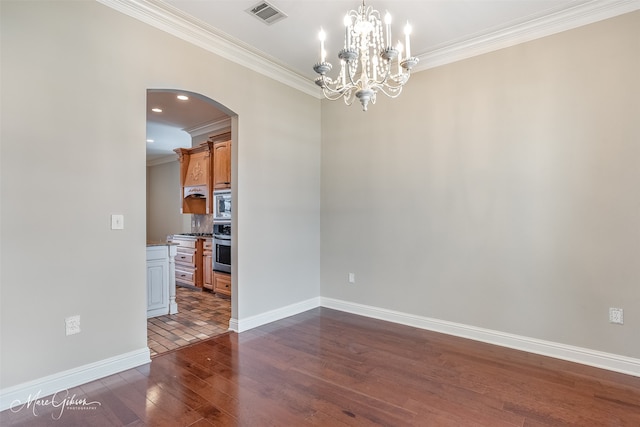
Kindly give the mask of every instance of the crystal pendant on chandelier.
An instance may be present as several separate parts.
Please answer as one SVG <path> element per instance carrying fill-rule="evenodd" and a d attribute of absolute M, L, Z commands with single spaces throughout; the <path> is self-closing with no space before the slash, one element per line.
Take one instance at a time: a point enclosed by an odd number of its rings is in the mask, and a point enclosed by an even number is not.
<path fill-rule="evenodd" d="M 407 22 L 405 29 L 405 38 L 406 52 L 403 59 L 403 46 L 399 41 L 395 48 L 391 44 L 391 17 L 387 12 L 383 25 L 378 11 L 366 6 L 363 2 L 357 11 L 350 10 L 344 18 L 345 32 L 344 48 L 337 54 L 341 64 L 340 75 L 334 80 L 326 74 L 332 70 L 332 64 L 326 61 L 326 53 L 324 48 L 325 34 L 323 30 L 320 31 L 321 59 L 313 68 L 319 75 L 314 82 L 322 89 L 325 98 L 332 100 L 343 98 L 347 105 L 351 105 L 357 97 L 365 112 L 369 103 L 375 104 L 377 92 L 381 92 L 392 98 L 398 97 L 410 76 L 410 71 L 419 62 L 418 58 L 411 56 L 410 43 L 411 28 Z"/>

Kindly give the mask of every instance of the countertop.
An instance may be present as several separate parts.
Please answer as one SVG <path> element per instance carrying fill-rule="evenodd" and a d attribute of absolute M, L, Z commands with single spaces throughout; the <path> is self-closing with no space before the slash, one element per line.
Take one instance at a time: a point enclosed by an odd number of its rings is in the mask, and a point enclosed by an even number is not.
<path fill-rule="evenodd" d="M 168 242 L 161 242 L 147 241 L 147 247 L 160 246 L 176 246 L 180 245 L 178 243 Z"/>

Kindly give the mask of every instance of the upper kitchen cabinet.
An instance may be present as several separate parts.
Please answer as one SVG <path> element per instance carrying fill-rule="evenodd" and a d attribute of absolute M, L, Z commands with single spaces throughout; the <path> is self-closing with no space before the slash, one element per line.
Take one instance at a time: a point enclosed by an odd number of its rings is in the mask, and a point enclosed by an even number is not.
<path fill-rule="evenodd" d="M 202 143 L 197 147 L 189 149 L 185 148 L 178 148 L 174 150 L 178 155 L 178 159 L 180 163 L 180 177 L 182 204 L 181 214 L 212 214 L 212 193 L 214 189 L 223 189 L 231 187 L 231 136 L 228 132 L 210 137 L 208 141 Z"/>
<path fill-rule="evenodd" d="M 182 214 L 209 214 L 211 205 L 209 200 L 212 192 L 211 183 L 212 156 L 213 142 L 205 142 L 199 146 L 191 149 L 179 148 L 174 150 L 178 155 L 178 159 L 180 163 L 180 180 L 182 192 Z"/>
<path fill-rule="evenodd" d="M 213 189 L 223 189 L 231 187 L 231 140 L 216 142 L 213 147 Z"/>

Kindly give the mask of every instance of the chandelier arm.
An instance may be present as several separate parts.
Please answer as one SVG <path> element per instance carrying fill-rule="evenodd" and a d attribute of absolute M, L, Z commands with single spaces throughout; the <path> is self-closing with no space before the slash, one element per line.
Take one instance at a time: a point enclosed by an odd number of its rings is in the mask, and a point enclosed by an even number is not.
<path fill-rule="evenodd" d="M 343 94 L 344 90 L 339 90 L 330 86 L 338 84 L 329 77 L 323 75 L 321 76 L 323 85 L 321 87 L 323 90 L 323 94 L 329 99 L 329 95 L 334 95 L 336 94 L 340 96 L 330 100 L 335 100 L 339 98 Z"/>
<path fill-rule="evenodd" d="M 382 87 L 387 87 L 391 89 L 402 87 L 404 86 L 404 83 L 402 82 L 397 82 L 392 78 L 387 80 L 382 84 L 379 85 Z"/>
<path fill-rule="evenodd" d="M 352 89 L 348 93 L 348 95 L 345 95 L 344 100 L 345 104 L 348 106 L 352 105 L 356 98 L 355 93 Z"/>
<path fill-rule="evenodd" d="M 398 87 L 391 88 L 387 87 L 380 87 L 379 90 L 387 96 L 393 99 L 397 97 L 401 94 L 403 87 L 404 86 L 400 86 Z"/>
<path fill-rule="evenodd" d="M 400 74 L 392 78 L 392 82 L 393 81 L 395 85 L 401 86 L 405 85 L 408 81 L 410 76 L 408 75 L 410 74 Z"/>
<path fill-rule="evenodd" d="M 326 99 L 333 101 L 337 100 L 344 96 L 344 93 L 335 92 L 331 93 L 328 93 L 324 92 L 324 95 Z"/>
<path fill-rule="evenodd" d="M 342 92 L 333 88 L 328 85 L 326 85 L 323 87 L 323 91 L 326 93 L 332 94 L 335 93 L 340 93 Z"/>
<path fill-rule="evenodd" d="M 376 83 L 382 86 L 387 84 L 388 79 L 390 75 L 391 70 L 391 66 L 390 63 L 387 62 L 386 71 L 384 74 L 384 75 L 383 79 Z"/>

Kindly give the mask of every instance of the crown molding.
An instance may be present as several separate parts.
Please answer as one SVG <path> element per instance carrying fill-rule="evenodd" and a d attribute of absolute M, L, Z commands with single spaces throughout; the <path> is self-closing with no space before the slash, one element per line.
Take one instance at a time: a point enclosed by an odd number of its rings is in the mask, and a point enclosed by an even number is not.
<path fill-rule="evenodd" d="M 225 131 L 231 129 L 231 117 L 214 122 L 210 122 L 191 127 L 192 128 L 184 128 L 183 130 L 191 135 L 191 137 L 195 137 L 211 133 Z"/>
<path fill-rule="evenodd" d="M 322 94 L 318 92 L 318 88 L 313 81 L 290 70 L 273 58 L 245 43 L 161 1 L 155 0 L 95 0 L 122 13 L 139 20 L 229 60 L 305 93 L 320 99 Z"/>
<path fill-rule="evenodd" d="M 178 162 L 178 158 L 176 154 L 172 154 L 165 156 L 154 159 L 146 162 L 146 166 L 150 167 L 151 166 L 156 166 L 172 162 Z"/>
<path fill-rule="evenodd" d="M 415 67 L 414 71 L 420 71 L 448 64 L 544 37 L 638 10 L 640 10 L 640 0 L 615 0 L 611 1 L 591 0 L 591 1 L 566 9 L 560 9 L 544 16 L 532 19 L 525 22 L 443 47 L 418 56 L 420 60 L 419 65 Z"/>
<path fill-rule="evenodd" d="M 276 59 L 229 35 L 159 0 L 95 0 L 105 5 L 245 67 L 301 91 L 318 99 L 322 99 L 322 95 L 313 81 L 289 69 Z M 421 62 L 411 71 L 416 72 L 448 64 L 544 37 L 634 11 L 640 10 L 640 0 L 591 0 L 570 8 L 559 9 L 541 17 L 535 17 L 525 22 L 440 47 L 418 56 Z"/>

